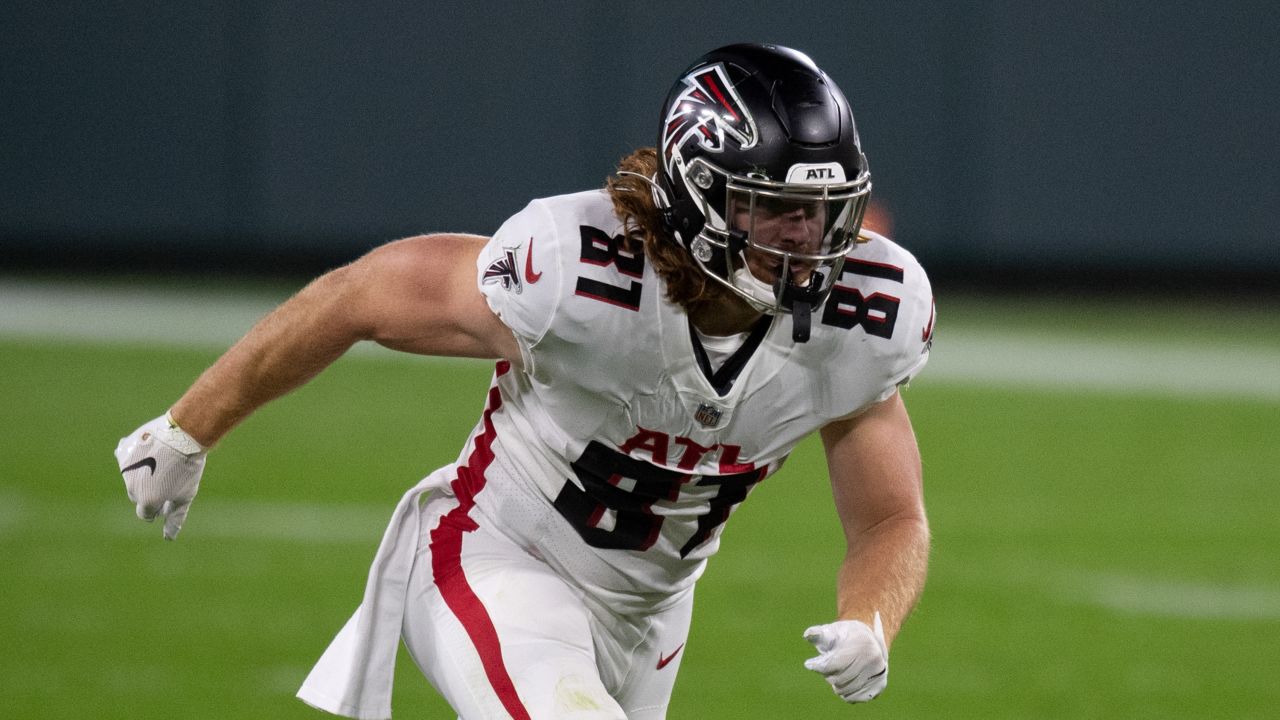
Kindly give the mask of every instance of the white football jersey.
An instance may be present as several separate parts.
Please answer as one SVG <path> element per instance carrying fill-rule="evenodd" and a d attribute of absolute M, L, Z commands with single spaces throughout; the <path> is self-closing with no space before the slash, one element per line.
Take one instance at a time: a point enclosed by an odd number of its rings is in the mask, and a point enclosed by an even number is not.
<path fill-rule="evenodd" d="M 492 415 L 492 450 L 527 492 L 539 494 L 575 529 L 577 550 L 595 556 L 591 561 L 560 558 L 585 584 L 606 593 L 668 595 L 692 585 L 717 547 L 724 521 L 756 484 L 775 471 L 801 439 L 835 419 L 846 417 L 888 397 L 922 368 L 928 356 L 934 322 L 930 285 L 919 263 L 898 245 L 872 232 L 849 258 L 830 298 L 814 314 L 810 341 L 793 342 L 790 317 L 764 317 L 739 352 L 715 374 L 701 353 L 684 312 L 664 298 L 664 284 L 642 255 L 621 249 L 622 226 L 604 189 L 532 201 L 498 230 L 478 259 L 478 283 L 491 308 L 514 333 L 522 350 L 524 368 L 495 375 L 502 407 Z M 563 542 L 539 552 L 563 553 Z"/>

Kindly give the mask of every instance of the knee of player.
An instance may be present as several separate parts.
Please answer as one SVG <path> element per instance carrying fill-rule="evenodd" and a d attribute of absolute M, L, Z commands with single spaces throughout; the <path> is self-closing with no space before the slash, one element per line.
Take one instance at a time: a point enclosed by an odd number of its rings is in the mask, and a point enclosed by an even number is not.
<path fill-rule="evenodd" d="M 597 677 L 583 677 L 577 674 L 567 674 L 556 678 L 546 703 L 532 714 L 535 720 L 627 720 L 627 716 L 618 703 L 606 690 Z"/>

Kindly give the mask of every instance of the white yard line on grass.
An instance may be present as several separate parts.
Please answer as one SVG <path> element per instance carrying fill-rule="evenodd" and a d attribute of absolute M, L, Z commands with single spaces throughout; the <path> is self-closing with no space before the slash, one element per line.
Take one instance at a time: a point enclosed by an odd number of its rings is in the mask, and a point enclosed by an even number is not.
<path fill-rule="evenodd" d="M 287 542 L 306 544 L 362 544 L 375 546 L 390 519 L 395 503 L 393 496 L 384 504 L 356 503 L 341 504 L 294 501 L 267 501 L 201 497 L 195 501 L 181 537 Z M 0 488 L 0 540 L 49 533 L 84 533 L 96 536 L 102 533 L 124 537 L 153 537 L 160 542 L 162 525 L 159 521 L 149 524 L 138 519 L 120 484 L 119 499 L 99 504 L 94 512 L 82 515 L 93 521 L 68 524 L 49 523 L 64 508 L 51 499 L 34 497 L 15 488 Z M 406 488 L 413 478 L 406 478 Z"/>
<path fill-rule="evenodd" d="M 1223 396 L 1280 401 L 1280 349 L 1259 345 L 1225 346 L 1194 341 L 1100 340 L 1084 335 L 1027 334 L 959 326 L 941 332 L 921 381 L 1151 393 L 1175 396 Z M 0 277 L 0 337 L 122 344 L 148 344 L 216 350 L 228 347 L 285 296 L 259 292 L 99 287 L 83 282 L 49 282 Z M 378 350 L 366 342 L 357 351 Z M 378 351 L 384 358 L 398 354 Z"/>
<path fill-rule="evenodd" d="M 1280 349 L 1246 345 L 1205 344 L 1190 338 L 1185 342 L 1144 340 L 1099 340 L 1080 335 L 1059 336 L 1006 333 L 959 327 L 937 340 L 922 379 L 1001 385 L 1143 392 L 1174 396 L 1224 396 L 1272 401 L 1280 400 Z"/>
<path fill-rule="evenodd" d="M 354 503 L 340 504 L 297 501 L 267 501 L 201 497 L 196 500 L 182 533 L 182 538 L 204 537 L 218 539 L 341 545 L 360 544 L 375 547 L 392 515 L 396 498 L 390 497 L 385 504 Z M 138 519 L 121 486 L 120 498 L 99 504 L 86 518 L 94 521 L 59 525 L 48 521 L 63 509 L 51 499 L 34 497 L 15 488 L 0 488 L 0 540 L 50 533 L 84 533 L 95 536 L 102 534 L 123 537 L 151 537 L 161 542 L 162 523 L 158 521 L 149 524 Z"/>
<path fill-rule="evenodd" d="M 1280 619 L 1280 588 L 1260 586 L 1234 585 L 1149 578 L 1121 575 L 1101 575 L 1081 578 L 1061 588 L 1060 592 L 1069 599 L 1107 608 L 1125 614 L 1186 619 L 1259 620 L 1268 621 Z"/>
<path fill-rule="evenodd" d="M 0 337 L 66 340 L 128 344 L 152 343 L 165 346 L 213 349 L 226 347 L 286 297 L 260 293 L 213 293 L 203 290 L 187 292 L 177 289 L 154 289 L 117 286 L 100 287 L 85 283 L 26 280 L 0 277 Z"/>
<path fill-rule="evenodd" d="M 375 546 L 390 519 L 396 500 L 390 498 L 385 505 L 351 504 L 325 504 L 304 502 L 231 500 L 222 498 L 199 498 L 192 505 L 192 513 L 183 529 L 184 536 L 237 540 L 251 540 L 321 544 L 365 544 Z M 102 528 L 116 535 L 154 534 L 158 540 L 161 532 L 160 522 L 149 525 L 137 519 L 125 501 L 122 507 L 116 504 L 102 510 Z M 412 479 L 406 479 L 406 486 L 412 483 Z"/>
<path fill-rule="evenodd" d="M 141 345 L 213 351 L 225 350 L 289 295 L 258 290 L 218 291 L 205 288 L 189 291 L 168 287 L 157 289 L 116 285 L 101 287 L 84 282 L 26 280 L 0 276 L 0 340 L 17 339 L 122 345 Z M 361 343 L 352 352 L 389 358 L 421 360 L 425 358 L 394 352 L 371 343 Z M 459 362 L 456 358 L 443 358 L 443 362 Z"/>

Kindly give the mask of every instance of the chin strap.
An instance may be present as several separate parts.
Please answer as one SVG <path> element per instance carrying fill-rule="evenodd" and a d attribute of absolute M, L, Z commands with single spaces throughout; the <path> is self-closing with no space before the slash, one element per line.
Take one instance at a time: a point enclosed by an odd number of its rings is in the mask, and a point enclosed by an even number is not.
<path fill-rule="evenodd" d="M 808 302 L 798 301 L 792 305 L 793 333 L 793 341 L 800 343 L 806 342 L 810 339 L 811 317 L 811 307 Z"/>
<path fill-rule="evenodd" d="M 812 310 L 819 303 L 824 278 L 821 272 L 813 271 L 807 286 L 798 286 L 789 280 L 779 279 L 778 283 L 783 285 L 779 297 L 782 305 L 790 308 L 793 322 L 793 341 L 800 343 L 810 340 Z"/>

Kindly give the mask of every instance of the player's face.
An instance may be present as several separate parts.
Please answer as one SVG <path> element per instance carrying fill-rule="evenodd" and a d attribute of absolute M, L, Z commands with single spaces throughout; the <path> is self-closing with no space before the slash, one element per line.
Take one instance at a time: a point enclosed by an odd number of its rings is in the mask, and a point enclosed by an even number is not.
<path fill-rule="evenodd" d="M 768 250 L 813 255 L 821 252 L 826 209 L 823 201 L 787 200 L 757 196 L 753 204 L 744 197 L 735 198 L 731 214 L 734 229 L 747 233 L 749 245 L 745 253 L 747 266 L 755 277 L 764 282 L 774 284 L 783 268 L 783 257 Z M 816 266 L 815 262 L 792 258 L 789 267 L 792 282 L 798 285 L 805 285 Z"/>

